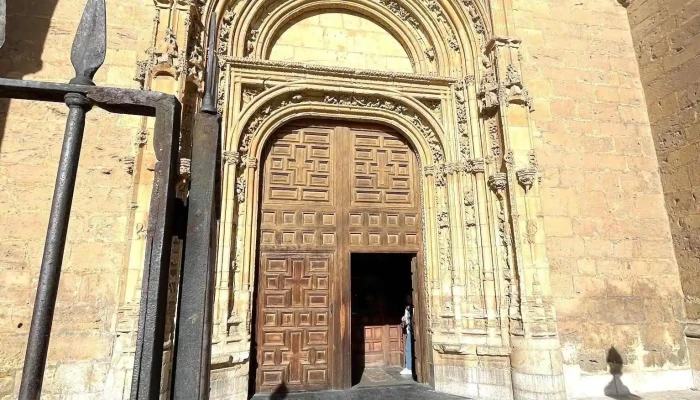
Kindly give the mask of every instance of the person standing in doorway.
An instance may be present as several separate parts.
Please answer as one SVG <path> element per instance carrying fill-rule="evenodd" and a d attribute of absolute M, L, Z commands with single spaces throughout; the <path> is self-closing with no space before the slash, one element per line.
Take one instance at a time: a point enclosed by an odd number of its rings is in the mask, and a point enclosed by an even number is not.
<path fill-rule="evenodd" d="M 412 328 L 412 298 L 409 294 L 406 297 L 406 302 L 407 304 L 404 311 L 404 315 L 401 320 L 404 327 L 405 327 L 407 335 L 406 334 L 405 351 L 405 368 L 399 373 L 402 375 L 413 375 L 413 368 L 412 351 L 411 351 L 413 339 Z"/>

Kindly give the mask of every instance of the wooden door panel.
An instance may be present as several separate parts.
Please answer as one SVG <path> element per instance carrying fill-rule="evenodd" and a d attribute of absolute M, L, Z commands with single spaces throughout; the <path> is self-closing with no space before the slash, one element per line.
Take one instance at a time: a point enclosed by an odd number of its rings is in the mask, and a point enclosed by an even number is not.
<path fill-rule="evenodd" d="M 386 340 L 388 344 L 387 349 L 387 366 L 404 366 L 403 356 L 404 354 L 403 345 L 404 342 L 403 337 L 403 330 L 400 325 L 388 325 L 386 328 Z"/>
<path fill-rule="evenodd" d="M 293 254 L 263 253 L 261 259 L 261 306 L 258 315 L 259 319 L 257 339 L 258 349 L 258 383 L 260 392 L 272 392 L 284 383 L 289 391 L 313 390 L 329 389 L 330 300 L 331 290 L 329 283 L 333 268 L 333 254 Z"/>
<path fill-rule="evenodd" d="M 381 367 L 385 366 L 384 343 L 383 326 L 364 326 L 364 345 L 365 355 L 364 353 L 365 366 L 370 367 Z"/>
<path fill-rule="evenodd" d="M 265 167 L 264 205 L 273 204 L 294 204 L 298 205 L 321 204 L 332 204 L 334 199 L 333 165 L 332 148 L 331 142 L 333 129 L 329 128 L 306 128 L 285 130 L 277 134 L 269 149 Z"/>
<path fill-rule="evenodd" d="M 349 252 L 395 251 L 400 252 L 419 252 L 422 246 L 418 164 L 404 137 L 378 127 L 364 126 L 342 127 L 314 122 L 298 122 L 281 129 L 269 140 L 263 162 L 260 211 L 256 332 L 257 388 L 259 392 L 271 392 L 283 384 L 291 391 L 339 388 L 348 384 L 351 335 L 364 334 L 371 339 L 366 344 L 367 357 L 385 365 L 403 365 L 403 346 L 396 329 L 379 321 L 366 321 L 371 330 L 350 332 L 349 281 Z M 337 276 L 334 271 L 347 275 Z"/>

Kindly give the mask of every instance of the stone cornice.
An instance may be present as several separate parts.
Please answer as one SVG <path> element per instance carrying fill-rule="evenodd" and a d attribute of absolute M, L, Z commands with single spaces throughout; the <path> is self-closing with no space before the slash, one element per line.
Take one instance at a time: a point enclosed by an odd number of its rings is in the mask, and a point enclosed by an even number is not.
<path fill-rule="evenodd" d="M 249 69 L 260 69 L 273 70 L 296 73 L 304 73 L 315 72 L 326 76 L 331 75 L 355 78 L 362 78 L 392 81 L 399 81 L 413 83 L 441 84 L 443 85 L 457 82 L 457 78 L 420 74 L 404 73 L 385 71 L 359 69 L 340 67 L 332 67 L 298 62 L 278 61 L 264 60 L 236 57 L 226 56 L 221 58 L 224 62 L 234 67 Z"/>

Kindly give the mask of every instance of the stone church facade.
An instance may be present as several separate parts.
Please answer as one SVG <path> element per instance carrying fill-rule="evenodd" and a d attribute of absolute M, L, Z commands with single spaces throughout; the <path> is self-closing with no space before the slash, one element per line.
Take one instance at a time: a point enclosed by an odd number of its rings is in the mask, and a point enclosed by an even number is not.
<path fill-rule="evenodd" d="M 349 311 L 340 306 L 349 292 L 344 276 L 350 254 L 392 250 L 416 254 L 414 303 L 420 311 L 420 378 L 442 392 L 482 399 L 562 399 L 609 394 L 623 387 L 636 392 L 686 389 L 700 386 L 700 272 L 697 241 L 697 114 L 700 1 L 528 0 L 107 0 L 109 52 L 96 83 L 177 94 L 183 104 L 179 197 L 186 206 L 192 142 L 192 123 L 202 90 L 209 16 L 216 11 L 223 168 L 212 331 L 211 399 L 242 399 L 271 382 L 288 379 L 274 350 L 265 358 L 266 325 L 285 342 L 296 328 L 314 354 L 299 362 L 301 352 L 288 342 L 291 360 L 305 365 L 303 387 L 344 389 Z M 95 109 L 89 115 L 44 387 L 45 398 L 129 398 L 153 170 L 152 119 L 116 116 Z M 0 103 L 0 372 L 0 398 L 16 398 L 66 109 L 62 106 L 13 101 Z M 67 50 L 85 2 L 80 0 L 34 0 L 8 3 L 8 36 L 0 55 L 0 76 L 58 81 L 71 76 Z M 284 313 L 271 312 L 266 292 L 288 281 L 293 292 L 305 276 L 283 275 L 299 259 L 308 270 L 316 308 L 294 313 L 288 330 Z M 174 237 L 171 258 L 169 309 L 172 317 L 166 327 L 162 398 L 168 398 L 180 267 L 185 237 Z M 355 172 L 334 166 L 347 158 Z M 610 375 L 621 362 L 623 375 Z"/>

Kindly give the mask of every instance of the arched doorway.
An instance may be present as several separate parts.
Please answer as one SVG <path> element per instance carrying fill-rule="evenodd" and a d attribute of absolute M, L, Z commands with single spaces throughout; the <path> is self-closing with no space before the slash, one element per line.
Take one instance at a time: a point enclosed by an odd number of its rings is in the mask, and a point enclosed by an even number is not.
<path fill-rule="evenodd" d="M 348 388 L 366 365 L 403 367 L 404 340 L 399 323 L 409 294 L 414 305 L 414 346 L 416 379 L 428 381 L 427 340 L 424 334 L 425 303 L 421 265 L 423 241 L 419 166 L 414 152 L 402 136 L 384 126 L 333 121 L 304 120 L 282 127 L 269 140 L 263 157 L 260 193 L 260 216 L 253 348 L 256 392 L 301 391 Z M 379 290 L 367 281 L 389 285 L 395 290 Z"/>

